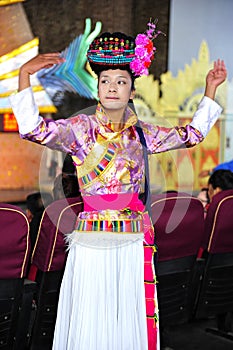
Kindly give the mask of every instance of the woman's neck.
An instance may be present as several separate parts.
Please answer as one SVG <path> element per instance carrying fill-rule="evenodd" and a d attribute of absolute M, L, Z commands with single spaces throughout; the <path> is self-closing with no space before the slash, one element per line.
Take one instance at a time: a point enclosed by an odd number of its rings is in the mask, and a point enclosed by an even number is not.
<path fill-rule="evenodd" d="M 113 127 L 114 131 L 119 131 L 123 129 L 125 122 L 125 109 L 121 110 L 105 110 L 106 115 L 110 121 L 113 125 Z"/>

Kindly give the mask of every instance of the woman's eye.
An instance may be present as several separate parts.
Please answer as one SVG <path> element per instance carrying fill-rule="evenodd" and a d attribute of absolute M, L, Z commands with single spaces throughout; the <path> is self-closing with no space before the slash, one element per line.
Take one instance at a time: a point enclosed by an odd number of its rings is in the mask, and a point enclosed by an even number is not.
<path fill-rule="evenodd" d="M 107 84 L 108 82 L 108 80 L 102 80 L 101 83 L 103 84 Z"/>
<path fill-rule="evenodd" d="M 119 81 L 118 84 L 123 85 L 127 83 L 124 81 Z"/>

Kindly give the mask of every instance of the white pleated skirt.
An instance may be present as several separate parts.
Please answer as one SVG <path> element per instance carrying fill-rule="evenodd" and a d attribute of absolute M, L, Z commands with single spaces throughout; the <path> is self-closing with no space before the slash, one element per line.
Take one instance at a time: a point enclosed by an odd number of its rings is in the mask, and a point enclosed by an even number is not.
<path fill-rule="evenodd" d="M 144 263 L 143 234 L 137 234 L 132 241 L 132 234 L 128 234 L 129 238 L 127 242 L 126 234 L 101 234 L 107 236 L 106 242 L 109 242 L 110 235 L 117 236 L 117 244 L 111 239 L 111 244 L 107 243 L 100 246 L 84 240 L 89 234 L 74 232 L 71 236 L 69 251 L 65 270 L 61 286 L 53 345 L 53 350 L 147 350 L 148 348 L 144 281 Z M 122 235 L 122 241 L 119 240 Z"/>

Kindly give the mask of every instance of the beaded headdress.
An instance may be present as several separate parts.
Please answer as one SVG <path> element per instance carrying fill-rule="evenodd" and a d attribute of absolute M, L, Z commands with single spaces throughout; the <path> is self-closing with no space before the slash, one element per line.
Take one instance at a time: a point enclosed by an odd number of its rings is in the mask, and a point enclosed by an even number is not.
<path fill-rule="evenodd" d="M 157 30 L 156 29 L 157 20 L 153 21 L 151 19 L 147 25 L 148 27 L 145 33 L 136 35 L 136 38 L 131 37 L 119 32 L 111 33 L 106 32 L 95 38 L 88 49 L 87 56 L 90 65 L 94 72 L 98 74 L 102 70 L 118 68 L 123 69 L 128 69 L 134 77 L 138 77 L 142 75 L 147 75 L 149 74 L 148 70 L 154 57 L 156 49 L 152 41 L 162 32 Z"/>

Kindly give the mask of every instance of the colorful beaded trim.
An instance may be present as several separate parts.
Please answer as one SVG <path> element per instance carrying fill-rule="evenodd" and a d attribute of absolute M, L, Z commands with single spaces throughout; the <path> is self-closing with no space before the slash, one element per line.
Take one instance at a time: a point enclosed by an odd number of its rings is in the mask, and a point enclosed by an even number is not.
<path fill-rule="evenodd" d="M 125 233 L 136 233 L 143 232 L 143 225 L 142 220 L 129 220 L 125 219 L 127 220 L 115 220 L 111 221 L 107 220 L 81 220 L 77 222 L 77 226 L 74 230 L 81 231 L 88 231 L 86 232 L 94 231 L 101 232 L 106 231 L 104 232 Z"/>
<path fill-rule="evenodd" d="M 124 64 L 128 64 L 134 59 L 135 55 L 130 52 L 132 51 L 127 50 L 127 52 L 118 51 L 110 52 L 109 50 L 105 50 L 107 51 L 95 52 L 90 53 L 88 57 L 90 62 L 93 62 L 99 64 Z"/>
<path fill-rule="evenodd" d="M 129 64 L 135 57 L 134 49 L 135 45 L 133 38 L 131 42 L 131 40 L 115 37 L 107 37 L 103 38 L 96 38 L 92 43 L 87 53 L 88 61 L 99 64 Z"/>

